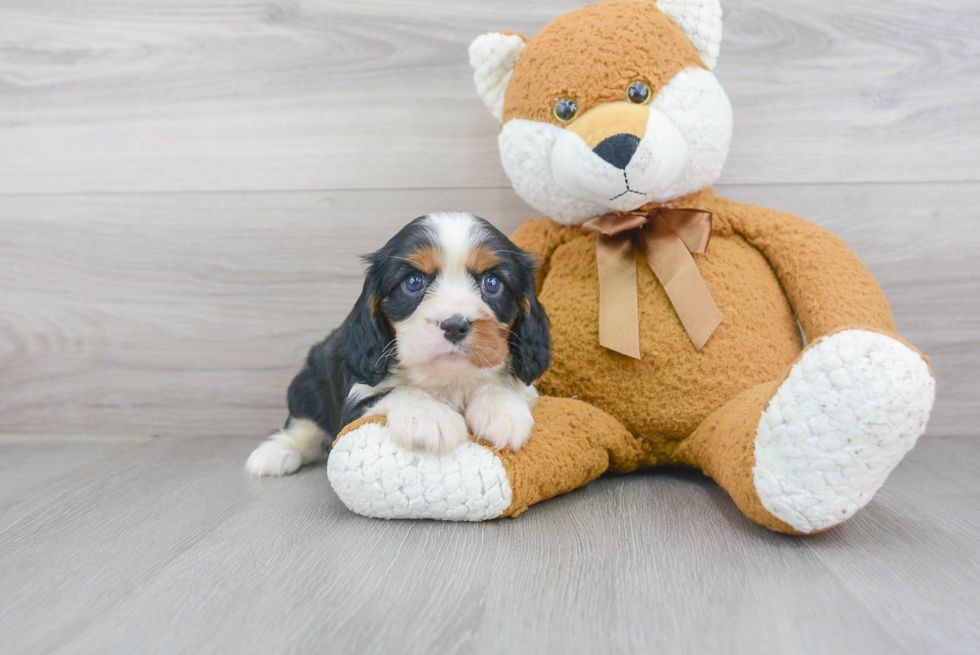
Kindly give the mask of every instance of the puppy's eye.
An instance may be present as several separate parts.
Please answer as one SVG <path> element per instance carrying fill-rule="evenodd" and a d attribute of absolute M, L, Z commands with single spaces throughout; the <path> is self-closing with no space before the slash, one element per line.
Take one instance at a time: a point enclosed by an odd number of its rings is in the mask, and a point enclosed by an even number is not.
<path fill-rule="evenodd" d="M 645 104 L 650 98 L 651 94 L 649 86 L 644 81 L 635 81 L 627 88 L 627 97 L 630 102 L 637 104 Z"/>
<path fill-rule="evenodd" d="M 555 101 L 553 112 L 556 119 L 561 122 L 567 122 L 574 118 L 577 112 L 577 106 L 574 100 L 567 98 L 560 98 Z"/>
<path fill-rule="evenodd" d="M 499 294 L 503 286 L 499 278 L 495 274 L 489 273 L 482 278 L 481 284 L 484 292 L 488 295 L 493 296 Z"/>
<path fill-rule="evenodd" d="M 411 293 L 417 293 L 424 289 L 425 285 L 425 280 L 422 275 L 416 273 L 411 274 L 405 279 L 404 284 L 405 290 Z"/>

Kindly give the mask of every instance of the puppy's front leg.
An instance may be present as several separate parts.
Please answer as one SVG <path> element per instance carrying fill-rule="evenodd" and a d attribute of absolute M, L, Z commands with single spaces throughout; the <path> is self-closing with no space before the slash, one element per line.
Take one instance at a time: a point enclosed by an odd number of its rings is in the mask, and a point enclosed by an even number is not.
<path fill-rule="evenodd" d="M 404 386 L 395 388 L 366 412 L 365 416 L 378 415 L 386 416 L 389 433 L 393 441 L 405 449 L 417 449 L 446 454 L 450 453 L 459 445 L 468 441 L 468 432 L 465 420 L 459 412 L 426 392 L 413 387 Z"/>
<path fill-rule="evenodd" d="M 466 422 L 477 437 L 493 445 L 497 451 L 508 445 L 514 451 L 518 450 L 527 442 L 534 424 L 531 409 L 537 397 L 537 393 L 533 386 L 523 386 L 486 385 L 479 388 L 469 400 L 465 414 Z"/>
<path fill-rule="evenodd" d="M 286 427 L 273 433 L 252 452 L 246 463 L 246 471 L 254 477 L 270 476 L 275 477 L 292 474 L 302 466 L 317 460 L 324 452 L 323 444 L 326 434 L 312 419 L 290 417 Z"/>

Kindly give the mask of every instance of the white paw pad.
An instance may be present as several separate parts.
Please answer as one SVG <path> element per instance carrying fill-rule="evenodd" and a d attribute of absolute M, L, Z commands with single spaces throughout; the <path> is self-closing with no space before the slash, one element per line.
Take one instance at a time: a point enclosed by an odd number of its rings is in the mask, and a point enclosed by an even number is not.
<path fill-rule="evenodd" d="M 528 402 L 515 395 L 502 401 L 486 396 L 479 396 L 471 401 L 466 410 L 465 419 L 474 435 L 493 446 L 498 451 L 509 445 L 516 452 L 525 444 L 530 436 L 534 423 L 533 416 Z"/>
<path fill-rule="evenodd" d="M 847 330 L 824 339 L 806 351 L 771 400 L 760 421 L 755 439 L 754 484 L 764 507 L 776 517 L 802 533 L 825 529 L 844 521 L 866 505 L 924 431 L 935 396 L 935 383 L 922 356 L 892 338 L 869 331 Z"/>
<path fill-rule="evenodd" d="M 277 477 L 291 474 L 296 472 L 302 464 L 302 458 L 298 450 L 283 444 L 275 440 L 266 440 L 252 452 L 245 465 L 246 470 L 252 477 Z"/>
<path fill-rule="evenodd" d="M 332 449 L 327 463 L 328 477 L 334 490 L 349 509 L 364 516 L 379 518 L 402 518 L 477 521 L 499 517 L 511 504 L 513 494 L 502 463 L 487 447 L 468 441 L 446 455 L 403 449 L 391 440 L 386 426 L 376 423 L 368 423 L 342 437 Z"/>

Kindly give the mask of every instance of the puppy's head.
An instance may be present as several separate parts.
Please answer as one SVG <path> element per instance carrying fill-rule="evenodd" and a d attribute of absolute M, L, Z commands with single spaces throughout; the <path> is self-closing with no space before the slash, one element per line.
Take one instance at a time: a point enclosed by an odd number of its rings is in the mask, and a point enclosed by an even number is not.
<path fill-rule="evenodd" d="M 470 45 L 470 59 L 478 92 L 491 112 L 503 124 L 499 142 L 502 165 L 518 194 L 532 206 L 557 221 L 574 226 L 611 210 L 632 210 L 651 202 L 663 203 L 710 186 L 718 178 L 727 155 L 732 126 L 731 104 L 711 70 L 718 56 L 721 34 L 721 10 L 718 0 L 645 0 L 638 2 L 601 2 L 561 15 L 530 39 L 508 32 L 483 34 Z"/>
<path fill-rule="evenodd" d="M 341 352 L 360 381 L 373 385 L 379 384 L 393 365 L 409 369 L 430 364 L 444 364 L 446 368 L 463 371 L 506 366 L 527 385 L 539 377 L 550 364 L 550 342 L 548 320 L 535 295 L 534 261 L 485 220 L 468 213 L 445 212 L 419 217 L 406 226 L 379 251 L 367 257 L 369 267 L 361 296 L 341 332 Z"/>

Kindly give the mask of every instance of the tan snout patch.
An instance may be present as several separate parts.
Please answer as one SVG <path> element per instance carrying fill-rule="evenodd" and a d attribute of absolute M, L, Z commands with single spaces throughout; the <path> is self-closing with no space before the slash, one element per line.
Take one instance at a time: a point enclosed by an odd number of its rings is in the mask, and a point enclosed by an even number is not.
<path fill-rule="evenodd" d="M 467 340 L 468 358 L 473 365 L 482 368 L 493 368 L 504 363 L 509 353 L 509 348 L 507 340 L 509 329 L 494 319 L 480 318 L 472 322 L 470 334 Z"/>
<path fill-rule="evenodd" d="M 627 134 L 635 136 L 640 139 L 644 137 L 649 115 L 649 108 L 645 105 L 639 105 L 623 101 L 601 104 L 588 111 L 569 125 L 567 129 L 582 138 L 590 149 L 594 149 L 597 145 L 609 137 L 621 134 Z"/>

